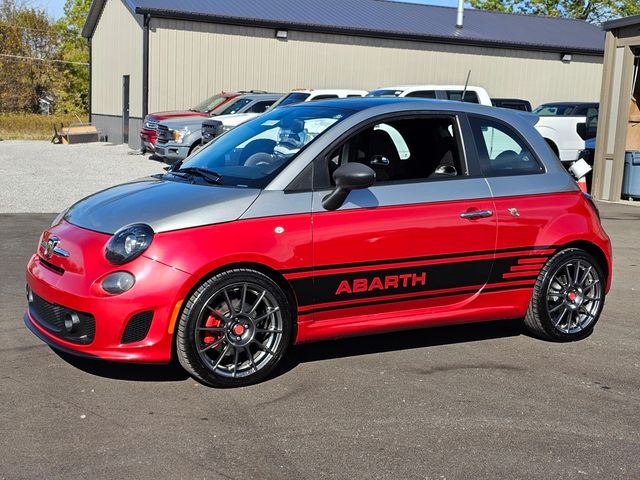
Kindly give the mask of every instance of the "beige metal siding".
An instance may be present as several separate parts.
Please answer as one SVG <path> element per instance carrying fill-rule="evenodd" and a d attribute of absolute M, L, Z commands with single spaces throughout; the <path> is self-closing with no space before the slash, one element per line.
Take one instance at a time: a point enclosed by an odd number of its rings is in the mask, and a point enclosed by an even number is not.
<path fill-rule="evenodd" d="M 220 90 L 257 89 L 285 92 L 293 88 L 359 88 L 368 90 L 376 87 L 397 84 L 434 83 L 464 83 L 468 69 L 472 69 L 471 84 L 485 87 L 493 97 L 513 97 L 529 99 L 534 106 L 544 102 L 566 100 L 598 101 L 602 71 L 602 57 L 574 55 L 571 63 L 560 62 L 560 54 L 506 49 L 493 49 L 477 47 L 290 31 L 286 41 L 276 39 L 273 29 L 235 26 L 165 19 L 151 19 L 149 105 L 150 111 L 187 107 Z"/>
<path fill-rule="evenodd" d="M 143 33 L 141 16 L 135 16 L 127 9 L 122 0 L 108 0 L 106 3 L 91 40 L 92 52 L 92 112 L 97 114 L 122 116 L 122 75 L 130 75 L 130 117 L 142 117 L 142 53 Z"/>

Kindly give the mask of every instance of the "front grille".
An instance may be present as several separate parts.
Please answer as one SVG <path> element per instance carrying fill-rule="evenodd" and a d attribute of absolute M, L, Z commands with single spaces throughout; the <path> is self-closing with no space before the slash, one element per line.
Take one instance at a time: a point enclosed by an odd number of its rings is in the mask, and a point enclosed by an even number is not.
<path fill-rule="evenodd" d="M 146 312 L 139 313 L 130 318 L 124 331 L 122 336 L 121 343 L 124 344 L 137 342 L 142 340 L 147 336 L 153 317 L 153 311 L 144 311 Z"/>
<path fill-rule="evenodd" d="M 60 338 L 74 343 L 87 344 L 93 341 L 95 334 L 95 318 L 91 314 L 77 311 L 49 302 L 32 292 L 30 292 L 29 299 L 29 311 L 33 319 L 47 331 Z"/>
<path fill-rule="evenodd" d="M 202 125 L 201 134 L 202 132 L 202 143 L 205 144 L 212 140 L 218 136 L 222 133 L 223 125 L 221 121 L 217 120 L 205 120 Z"/>
<path fill-rule="evenodd" d="M 173 139 L 173 135 L 172 130 L 170 130 L 167 126 L 163 125 L 159 125 L 157 129 L 157 137 L 156 142 L 159 143 L 166 143 L 172 140 Z"/>
<path fill-rule="evenodd" d="M 38 256 L 40 263 L 51 270 L 61 275 L 65 272 L 64 268 L 57 266 L 46 260 L 40 256 Z"/>

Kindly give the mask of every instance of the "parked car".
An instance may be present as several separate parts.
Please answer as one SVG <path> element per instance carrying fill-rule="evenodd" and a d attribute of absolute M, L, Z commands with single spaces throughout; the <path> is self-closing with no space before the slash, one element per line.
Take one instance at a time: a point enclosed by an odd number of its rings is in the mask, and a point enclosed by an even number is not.
<path fill-rule="evenodd" d="M 585 141 L 585 148 L 579 152 L 578 158 L 586 161 L 588 165 L 593 168 L 594 164 L 596 143 L 596 137 L 590 138 Z M 591 193 L 593 173 L 593 169 L 585 175 L 585 179 L 587 191 Z"/>
<path fill-rule="evenodd" d="M 520 113 L 467 103 L 385 98 L 309 102 L 277 108 L 222 135 L 205 148 L 162 174 L 106 189 L 72 205 L 44 231 L 26 272 L 28 308 L 23 319 L 30 330 L 53 348 L 88 357 L 128 362 L 166 363 L 173 357 L 199 381 L 215 386 L 239 386 L 261 381 L 281 362 L 291 344 L 439 325 L 519 318 L 537 336 L 564 343 L 588 337 L 598 321 L 611 283 L 611 246 L 590 196 L 584 195 L 532 125 L 531 118 Z M 495 137 L 510 145 L 498 151 L 493 144 Z"/>
<path fill-rule="evenodd" d="M 297 103 L 329 99 L 350 98 L 362 97 L 366 95 L 367 91 L 342 89 L 304 90 L 297 89 L 291 92 L 272 105 L 270 109 L 278 107 Z M 208 119 L 202 122 L 202 145 L 207 143 L 217 136 L 257 116 L 256 114 L 241 113 L 232 115 L 222 115 L 218 116 L 214 119 Z"/>
<path fill-rule="evenodd" d="M 140 131 L 141 144 L 143 149 L 154 150 L 157 133 L 157 126 L 160 121 L 177 117 L 194 116 L 206 117 L 212 114 L 213 111 L 231 101 L 240 95 L 248 93 L 261 93 L 261 91 L 241 91 L 232 93 L 222 92 L 204 100 L 197 105 L 187 110 L 167 111 L 153 113 L 146 115 L 143 121 L 143 126 Z"/>
<path fill-rule="evenodd" d="M 492 105 L 496 107 L 516 110 L 528 112 L 532 112 L 532 107 L 530 102 L 526 100 L 521 99 L 507 98 L 491 98 Z"/>
<path fill-rule="evenodd" d="M 590 102 L 557 102 L 540 105 L 532 112 L 540 117 L 535 127 L 545 139 L 551 148 L 564 164 L 570 164 L 578 159 L 579 153 L 584 147 L 585 138 L 583 136 L 582 125 L 586 123 L 587 117 L 596 118 L 596 123 L 599 108 L 598 103 Z"/>
<path fill-rule="evenodd" d="M 177 117 L 166 120 L 160 122 L 157 129 L 157 138 L 155 151 L 156 155 L 170 162 L 180 160 L 185 158 L 201 145 L 202 135 L 202 122 L 208 117 Z M 212 112 L 214 117 L 243 114 L 256 116 L 264 112 L 280 98 L 283 94 L 268 94 L 253 94 L 241 95 L 219 107 Z"/>
<path fill-rule="evenodd" d="M 404 86 L 385 87 L 370 91 L 367 95 L 369 97 L 409 97 L 448 100 L 461 101 L 491 106 L 491 100 L 487 92 L 484 88 L 475 86 L 453 85 L 410 85 Z"/>

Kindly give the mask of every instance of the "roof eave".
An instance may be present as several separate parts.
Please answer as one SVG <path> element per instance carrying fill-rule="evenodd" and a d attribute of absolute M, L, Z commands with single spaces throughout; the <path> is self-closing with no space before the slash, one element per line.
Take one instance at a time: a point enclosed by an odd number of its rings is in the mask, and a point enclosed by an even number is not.
<path fill-rule="evenodd" d="M 189 13 L 138 7 L 134 11 L 139 14 L 145 14 L 158 18 L 197 21 L 242 26 L 249 26 L 267 28 L 287 28 L 299 31 L 318 33 L 339 34 L 367 37 L 441 43 L 499 48 L 514 50 L 521 50 L 534 49 L 538 51 L 557 53 L 569 53 L 600 56 L 604 56 L 604 49 L 572 48 L 548 45 L 517 43 L 507 43 L 487 40 L 466 38 L 457 38 L 445 36 L 419 35 L 399 32 L 359 29 L 348 27 L 342 27 L 306 24 L 282 21 L 275 21 L 205 14 Z"/>
<path fill-rule="evenodd" d="M 628 27 L 629 26 L 640 25 L 640 15 L 633 15 L 635 16 L 630 16 L 603 22 L 602 27 L 603 31 L 608 31 L 613 29 L 620 28 Z"/>

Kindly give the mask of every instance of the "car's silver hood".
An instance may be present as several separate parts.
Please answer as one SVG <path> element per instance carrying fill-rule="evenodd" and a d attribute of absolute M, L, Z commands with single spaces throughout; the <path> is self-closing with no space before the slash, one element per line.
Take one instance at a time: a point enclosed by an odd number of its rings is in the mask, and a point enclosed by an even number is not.
<path fill-rule="evenodd" d="M 110 188 L 89 196 L 73 205 L 64 216 L 65 220 L 80 227 L 95 231 L 112 234 L 124 226 L 135 223 L 149 224 L 156 233 L 231 221 L 238 219 L 254 201 L 260 193 L 260 189 L 239 188 L 211 185 L 199 185 L 167 180 L 155 177 L 149 177 Z"/>
<path fill-rule="evenodd" d="M 172 118 L 165 120 L 163 120 L 159 123 L 166 126 L 170 129 L 182 129 L 186 127 L 201 127 L 203 121 L 211 117 L 195 116 L 188 116 L 184 117 L 180 117 Z"/>

